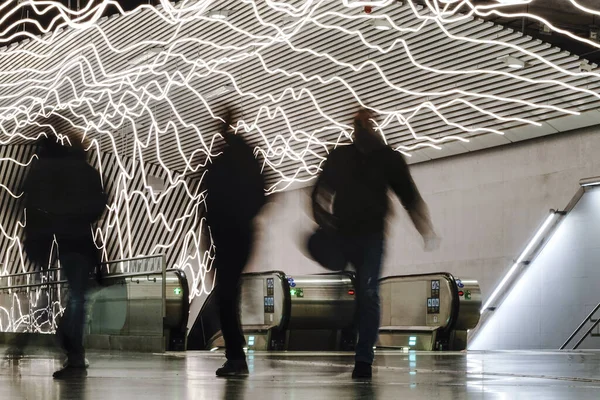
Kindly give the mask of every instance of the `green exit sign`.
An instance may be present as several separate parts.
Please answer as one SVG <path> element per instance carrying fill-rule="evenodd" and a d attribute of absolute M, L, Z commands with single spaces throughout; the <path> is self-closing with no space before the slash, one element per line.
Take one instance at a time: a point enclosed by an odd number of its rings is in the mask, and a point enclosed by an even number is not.
<path fill-rule="evenodd" d="M 178 287 L 174 289 L 174 294 L 176 295 L 180 295 L 182 293 L 182 289 L 179 287 Z"/>

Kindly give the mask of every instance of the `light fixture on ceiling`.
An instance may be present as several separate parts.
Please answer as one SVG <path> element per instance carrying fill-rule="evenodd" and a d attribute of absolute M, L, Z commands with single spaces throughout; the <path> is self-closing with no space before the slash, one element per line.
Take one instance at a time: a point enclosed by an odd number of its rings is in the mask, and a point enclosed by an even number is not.
<path fill-rule="evenodd" d="M 285 23 L 294 23 L 301 20 L 302 18 L 303 17 L 288 15 L 284 15 L 286 16 L 282 17 L 282 21 Z"/>
<path fill-rule="evenodd" d="M 204 98 L 207 99 L 213 98 L 230 92 L 234 90 L 232 85 L 222 85 L 224 86 L 220 86 L 215 89 L 210 91 L 205 94 L 204 93 Z"/>
<path fill-rule="evenodd" d="M 539 30 L 540 34 L 547 35 L 551 35 L 552 33 L 552 32 L 550 28 L 547 24 L 540 22 L 539 25 Z"/>
<path fill-rule="evenodd" d="M 148 49 L 142 53 L 127 61 L 128 65 L 140 65 L 145 63 L 159 54 L 165 50 L 161 47 L 154 47 Z"/>
<path fill-rule="evenodd" d="M 371 26 L 375 29 L 383 31 L 387 31 L 392 29 L 392 27 L 388 20 L 384 19 L 372 19 L 371 22 Z"/>
<path fill-rule="evenodd" d="M 587 61 L 585 60 L 581 62 L 579 66 L 579 71 L 582 72 L 592 72 L 596 65 L 595 64 L 591 64 Z"/>
<path fill-rule="evenodd" d="M 503 61 L 509 68 L 516 69 L 523 69 L 525 66 L 525 62 L 515 57 L 508 55 L 506 56 L 500 57 L 499 60 Z"/>
<path fill-rule="evenodd" d="M 165 183 L 164 179 L 151 175 L 148 175 L 147 180 L 147 184 L 148 186 L 154 193 L 159 194 L 164 192 L 165 190 Z"/>
<path fill-rule="evenodd" d="M 505 5 L 513 5 L 526 4 L 531 3 L 532 0 L 496 0 L 497 2 L 502 4 Z"/>
<path fill-rule="evenodd" d="M 591 26 L 590 27 L 589 36 L 590 40 L 598 41 L 600 38 L 600 29 L 598 26 L 594 25 L 593 25 Z"/>
<path fill-rule="evenodd" d="M 213 10 L 208 13 L 208 17 L 213 19 L 222 20 L 227 20 L 229 16 L 229 11 L 225 10 Z"/>

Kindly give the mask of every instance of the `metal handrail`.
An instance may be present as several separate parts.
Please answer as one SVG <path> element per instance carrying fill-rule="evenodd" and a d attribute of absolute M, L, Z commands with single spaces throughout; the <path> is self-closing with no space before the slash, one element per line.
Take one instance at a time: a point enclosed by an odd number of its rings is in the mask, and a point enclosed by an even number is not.
<path fill-rule="evenodd" d="M 21 276 L 38 274 L 45 273 L 62 270 L 62 268 L 51 268 L 47 269 L 39 270 L 35 271 L 18 273 L 5 275 L 0 275 L 0 279 L 7 278 L 11 278 Z M 108 261 L 99 263 L 101 265 L 110 265 L 123 262 L 142 260 L 162 257 L 162 255 L 155 255 L 151 256 L 144 256 L 136 257 L 125 259 Z"/>
<path fill-rule="evenodd" d="M 148 259 L 157 258 L 161 258 L 164 256 L 161 254 L 157 255 L 153 255 L 136 257 L 126 259 L 114 260 L 104 262 L 100 263 L 100 265 L 104 265 L 113 264 L 121 262 L 132 261 Z"/>
<path fill-rule="evenodd" d="M 569 337 L 560 348 L 562 351 L 567 345 L 580 331 L 586 323 L 590 321 L 592 317 L 600 308 L 600 302 L 581 323 L 573 333 Z M 595 323 L 586 333 L 576 344 L 572 349 L 577 349 L 579 346 L 587 337 L 596 326 L 600 323 L 600 318 Z"/>
<path fill-rule="evenodd" d="M 62 280 L 60 281 L 50 281 L 36 284 L 18 285 L 8 286 L 4 287 L 0 286 L 0 291 L 16 289 L 38 287 L 42 287 L 46 286 L 63 284 L 67 283 L 67 280 Z M 162 271 L 154 271 L 152 272 L 141 272 L 137 273 L 117 274 L 112 274 L 104 276 L 103 279 L 129 278 L 136 277 L 145 276 L 149 277 L 152 275 L 158 275 L 162 274 Z M 166 272 L 172 272 L 178 269 L 171 268 L 166 270 Z"/>
<path fill-rule="evenodd" d="M 17 285 L 2 287 L 0 287 L 0 292 L 7 290 L 22 289 L 27 288 L 53 286 L 61 284 L 66 284 L 68 280 L 62 280 L 60 281 L 50 281 L 42 283 L 35 284 Z"/>
<path fill-rule="evenodd" d="M 600 319 L 598 319 L 590 328 L 576 344 L 573 348 L 575 351 L 579 346 L 588 336 L 596 326 L 600 323 Z"/>
<path fill-rule="evenodd" d="M 167 301 L 166 303 L 166 272 L 174 270 L 166 268 L 166 258 L 164 254 L 158 255 L 137 257 L 128 259 L 110 261 L 99 264 L 107 266 L 105 270 L 106 274 L 99 277 L 103 280 L 125 279 L 125 282 L 116 281 L 115 284 L 119 285 L 123 283 L 128 284 L 129 282 L 140 283 L 143 279 L 134 279 L 137 277 L 145 277 L 150 282 L 159 283 L 155 275 L 161 275 L 160 285 L 161 295 L 161 315 L 156 317 L 164 324 L 166 320 Z M 58 295 L 55 293 L 61 285 L 68 284 L 68 280 L 50 280 L 53 279 L 61 279 L 60 271 L 65 268 L 50 268 L 45 270 L 41 270 L 25 273 L 20 273 L 0 276 L 9 279 L 21 276 L 27 276 L 29 281 L 29 275 L 41 274 L 42 281 L 45 274 L 46 276 L 45 282 L 15 285 L 0 287 L 0 293 L 15 293 L 27 290 L 27 296 L 30 297 L 30 288 L 39 288 L 32 293 L 47 293 L 49 302 Z M 112 268 L 108 267 L 110 265 L 135 261 L 153 259 L 155 258 L 160 261 L 156 264 L 154 262 L 144 263 L 141 265 L 134 265 L 132 269 L 130 264 L 127 268 L 113 268 L 116 269 L 131 270 L 140 272 L 114 273 L 109 273 Z M 163 329 L 162 350 L 164 352 L 167 341 L 165 334 Z M 50 314 L 57 316 L 57 311 L 52 308 L 48 310 L 48 319 L 52 318 Z M 34 312 L 29 304 L 29 313 Z M 30 329 L 32 324 L 30 319 L 28 324 Z M 139 271 L 142 267 L 148 271 Z M 58 271 L 55 275 L 49 273 Z M 58 311 L 59 314 L 64 311 L 62 309 Z"/>
<path fill-rule="evenodd" d="M 6 275 L 0 275 L 0 279 L 17 277 L 20 276 L 30 275 L 46 273 L 54 271 L 58 271 L 62 269 L 60 268 L 50 268 L 48 269 L 40 270 L 28 272 L 18 273 Z"/>

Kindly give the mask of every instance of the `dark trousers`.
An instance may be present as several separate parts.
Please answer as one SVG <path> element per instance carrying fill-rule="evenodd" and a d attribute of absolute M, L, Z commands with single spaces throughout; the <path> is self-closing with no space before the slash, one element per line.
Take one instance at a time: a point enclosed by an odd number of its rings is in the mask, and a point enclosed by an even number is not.
<path fill-rule="evenodd" d="M 216 248 L 215 256 L 216 274 L 216 291 L 219 303 L 219 313 L 221 329 L 226 347 L 226 359 L 231 360 L 245 360 L 244 346 L 245 342 L 240 323 L 240 285 L 241 275 L 250 255 L 253 238 L 252 229 L 242 229 L 238 228 L 226 232 L 212 233 Z"/>
<path fill-rule="evenodd" d="M 380 310 L 379 281 L 384 251 L 384 240 L 383 233 L 356 235 L 341 235 L 327 234 L 321 231 L 316 235 L 314 235 L 309 243 L 309 250 L 314 258 L 325 267 L 331 270 L 343 270 L 349 262 L 356 268 L 356 293 L 357 309 L 355 323 L 358 329 L 358 338 L 355 361 L 372 364 L 374 357 L 374 352 L 373 348 L 377 342 L 380 323 Z"/>
<path fill-rule="evenodd" d="M 69 363 L 73 365 L 79 365 L 83 363 L 85 358 L 85 351 L 83 345 L 84 330 L 86 310 L 86 296 L 89 286 L 90 272 L 94 267 L 94 262 L 90 257 L 83 254 L 75 253 L 65 253 L 60 256 L 61 265 L 69 287 L 69 294 L 66 308 L 59 325 L 57 333 L 62 346 L 67 354 Z"/>

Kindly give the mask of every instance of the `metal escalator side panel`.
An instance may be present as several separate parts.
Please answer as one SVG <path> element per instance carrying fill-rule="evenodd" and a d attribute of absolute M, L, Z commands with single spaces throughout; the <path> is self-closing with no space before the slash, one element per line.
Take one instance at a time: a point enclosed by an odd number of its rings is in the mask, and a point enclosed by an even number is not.
<path fill-rule="evenodd" d="M 284 329 L 289 318 L 290 303 L 289 298 L 289 288 L 285 274 L 280 271 L 268 271 L 270 272 L 248 273 L 242 274 L 240 285 L 240 319 L 243 332 L 264 331 L 271 329 Z M 221 337 L 220 324 L 218 310 L 218 302 L 215 289 L 207 297 L 204 303 L 188 337 L 188 350 L 210 350 L 215 342 L 219 341 Z M 266 312 L 265 305 L 266 297 L 272 297 L 267 295 L 267 279 L 273 279 L 273 294 L 274 302 L 273 307 L 275 312 Z"/>
<path fill-rule="evenodd" d="M 289 296 L 289 292 L 286 279 L 283 273 L 276 271 L 277 272 L 254 274 L 243 274 L 240 287 L 240 302 L 241 320 L 242 328 L 247 327 L 258 330 L 278 329 L 283 327 L 286 317 L 286 301 Z"/>
<path fill-rule="evenodd" d="M 400 330 L 404 327 L 435 327 L 439 329 L 446 330 L 450 328 L 454 322 L 458 308 L 458 302 L 455 282 L 453 276 L 447 273 L 431 273 L 385 277 L 380 280 L 380 287 L 382 310 L 381 326 L 390 329 L 395 326 Z"/>
<path fill-rule="evenodd" d="M 477 280 L 471 279 L 456 279 L 456 284 L 462 286 L 458 288 L 458 292 L 462 292 L 462 296 L 457 296 L 459 303 L 457 317 L 452 329 L 457 330 L 469 330 L 475 328 L 479 323 L 481 314 L 480 311 L 482 304 L 482 296 L 480 287 Z"/>
<path fill-rule="evenodd" d="M 378 347 L 387 348 L 399 348 L 429 351 L 439 349 L 438 344 L 439 340 L 445 341 L 455 320 L 458 304 L 455 280 L 450 273 L 429 273 L 387 277 L 380 279 L 381 315 L 381 322 Z"/>
<path fill-rule="evenodd" d="M 101 278 L 101 284 L 92 293 L 90 297 L 90 317 L 89 330 L 91 334 L 105 334 L 122 336 L 135 335 L 162 335 L 164 329 L 184 329 L 189 311 L 189 307 L 187 282 L 182 270 L 170 269 L 166 271 L 166 296 L 165 301 L 167 313 L 163 320 L 162 315 L 162 293 L 160 289 L 162 281 L 162 272 L 152 272 L 131 278 L 123 278 L 119 276 L 105 276 Z"/>
<path fill-rule="evenodd" d="M 355 311 L 355 289 L 351 274 L 345 273 L 327 273 L 325 274 L 292 276 L 288 277 L 291 286 L 290 290 L 291 306 L 290 320 L 288 326 L 290 330 L 336 330 L 345 329 L 353 324 Z"/>

